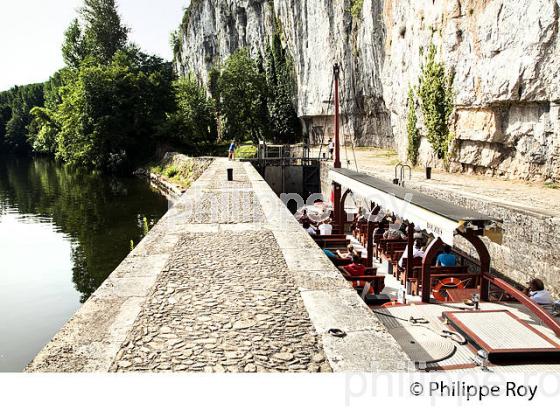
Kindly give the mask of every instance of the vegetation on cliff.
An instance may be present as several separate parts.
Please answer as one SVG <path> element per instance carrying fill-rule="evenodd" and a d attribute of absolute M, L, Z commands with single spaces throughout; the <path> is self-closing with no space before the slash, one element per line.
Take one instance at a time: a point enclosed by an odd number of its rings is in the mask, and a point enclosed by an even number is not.
<path fill-rule="evenodd" d="M 267 45 L 265 63 L 267 86 L 267 98 L 268 116 L 270 120 L 270 136 L 273 141 L 284 143 L 294 143 L 298 130 L 298 119 L 295 107 L 296 85 L 295 73 L 292 58 L 287 49 L 283 47 L 281 38 L 282 34 L 282 27 L 277 19 L 274 32 Z"/>
<path fill-rule="evenodd" d="M 292 56 L 284 45 L 282 27 L 279 19 L 275 17 L 273 31 L 267 40 L 265 49 L 253 57 L 247 49 L 238 49 L 222 64 L 215 64 L 210 68 L 207 88 L 212 100 L 219 133 L 223 139 L 235 139 L 240 142 L 250 140 L 257 142 L 260 138 L 277 143 L 293 143 L 299 133 L 299 125 L 296 107 L 296 80 Z M 185 11 L 182 24 L 178 31 L 172 34 L 172 45 L 176 62 L 181 62 L 183 42 L 189 26 L 193 8 L 198 6 L 200 2 L 193 1 Z M 192 77 L 191 72 L 186 77 Z"/>
<path fill-rule="evenodd" d="M 421 141 L 421 136 L 419 132 L 417 124 L 416 103 L 414 91 L 414 88 L 410 86 L 409 88 L 407 105 L 408 109 L 407 118 L 407 125 L 408 147 L 407 154 L 409 162 L 414 166 L 418 164 L 419 149 Z"/>
<path fill-rule="evenodd" d="M 353 17 L 357 18 L 361 17 L 362 12 L 364 3 L 364 0 L 351 0 L 350 11 Z"/>
<path fill-rule="evenodd" d="M 421 76 L 419 81 L 418 94 L 420 99 L 420 103 L 427 134 L 427 138 L 438 157 L 447 160 L 450 144 L 453 138 L 449 128 L 449 120 L 454 108 L 453 80 L 453 76 L 447 72 L 444 63 L 436 61 L 436 57 L 437 51 L 435 46 L 432 42 L 429 47 L 426 61 L 422 68 Z"/>
<path fill-rule="evenodd" d="M 279 34 L 275 34 L 270 40 L 264 58 L 253 59 L 247 49 L 239 49 L 227 59 L 223 67 L 215 66 L 211 72 L 208 87 L 215 102 L 216 111 L 223 137 L 240 141 L 251 140 L 256 143 L 259 139 L 280 143 L 293 143 L 298 133 L 298 120 L 295 108 L 295 80 L 290 55 L 281 45 Z"/>
<path fill-rule="evenodd" d="M 223 130 L 223 136 L 227 139 L 235 139 L 243 141 L 249 139 L 256 141 L 264 138 L 267 123 L 266 112 L 266 78 L 256 61 L 252 59 L 246 49 L 240 49 L 227 60 L 217 80 L 217 85 Z"/>

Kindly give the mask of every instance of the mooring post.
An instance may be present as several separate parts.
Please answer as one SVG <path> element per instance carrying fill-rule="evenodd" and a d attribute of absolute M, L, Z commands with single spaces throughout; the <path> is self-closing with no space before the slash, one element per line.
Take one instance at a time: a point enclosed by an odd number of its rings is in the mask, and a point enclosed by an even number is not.
<path fill-rule="evenodd" d="M 332 183 L 333 195 L 333 213 L 335 225 L 340 229 L 340 233 L 344 233 L 343 209 L 344 204 L 341 204 L 341 192 L 342 188 L 340 184 L 334 182 Z"/>
<path fill-rule="evenodd" d="M 373 239 L 374 225 L 372 221 L 371 220 L 371 214 L 369 218 L 368 216 L 367 231 L 367 241 L 366 245 L 367 259 L 367 267 L 373 267 Z"/>
<path fill-rule="evenodd" d="M 339 113 L 339 82 L 340 68 L 338 63 L 336 63 L 333 68 L 334 78 L 334 85 L 335 89 L 334 94 L 335 116 L 335 145 L 334 168 L 341 168 L 340 153 L 340 144 Z"/>
<path fill-rule="evenodd" d="M 410 223 L 408 227 L 408 237 L 407 256 L 406 254 L 407 259 L 407 263 L 404 280 L 404 285 L 406 289 L 408 278 L 412 276 L 413 272 L 414 264 L 413 265 L 414 259 L 414 252 L 413 248 L 414 244 L 414 239 L 415 227 L 413 223 Z"/>

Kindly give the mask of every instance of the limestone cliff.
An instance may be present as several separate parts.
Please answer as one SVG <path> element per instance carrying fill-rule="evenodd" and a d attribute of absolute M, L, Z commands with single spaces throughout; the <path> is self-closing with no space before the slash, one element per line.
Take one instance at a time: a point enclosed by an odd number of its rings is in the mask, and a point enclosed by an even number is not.
<path fill-rule="evenodd" d="M 294 58 L 297 81 L 297 106 L 306 132 L 316 139 L 323 133 L 332 134 L 330 96 L 333 62 L 342 63 L 343 134 L 361 145 L 395 147 L 404 160 L 407 148 L 406 123 L 406 105 L 408 88 L 417 84 L 424 58 L 423 53 L 432 40 L 438 49 L 438 56 L 455 75 L 454 85 L 456 110 L 451 121 L 454 134 L 452 169 L 532 179 L 560 179 L 560 79 L 559 0 L 362 0 L 331 0 L 193 0 L 182 26 L 180 47 L 175 55 L 180 72 L 194 71 L 205 83 L 212 65 L 221 63 L 239 47 L 248 47 L 254 55 L 263 54 L 266 41 L 273 31 L 275 18 L 281 24 L 285 44 Z M 432 158 L 428 142 L 423 140 L 420 150 L 421 164 Z"/>

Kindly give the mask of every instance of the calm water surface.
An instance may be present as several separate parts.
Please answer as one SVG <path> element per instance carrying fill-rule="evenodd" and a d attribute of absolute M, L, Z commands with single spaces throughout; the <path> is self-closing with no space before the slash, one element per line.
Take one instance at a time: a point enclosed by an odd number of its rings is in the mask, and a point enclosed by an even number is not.
<path fill-rule="evenodd" d="M 144 235 L 146 222 L 150 227 L 168 210 L 167 200 L 151 188 L 147 182 L 136 178 L 122 178 L 97 176 L 71 169 L 48 159 L 28 159 L 0 157 L 0 372 L 21 371 L 26 365 L 89 297 L 128 254 L 131 240 L 138 243 Z"/>

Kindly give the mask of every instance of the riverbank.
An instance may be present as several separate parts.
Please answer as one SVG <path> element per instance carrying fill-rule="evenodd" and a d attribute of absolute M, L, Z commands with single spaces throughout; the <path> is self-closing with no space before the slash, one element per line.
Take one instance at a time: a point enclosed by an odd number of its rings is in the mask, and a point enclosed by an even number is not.
<path fill-rule="evenodd" d="M 203 174 L 213 161 L 214 157 L 191 157 L 175 152 L 169 152 L 164 155 L 162 159 L 155 164 L 138 169 L 134 175 L 142 176 L 148 179 L 152 185 L 171 200 L 176 200 Z"/>

